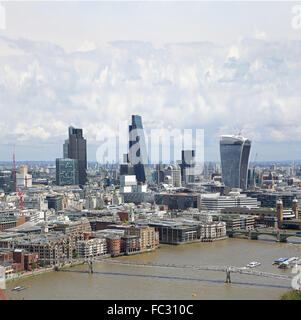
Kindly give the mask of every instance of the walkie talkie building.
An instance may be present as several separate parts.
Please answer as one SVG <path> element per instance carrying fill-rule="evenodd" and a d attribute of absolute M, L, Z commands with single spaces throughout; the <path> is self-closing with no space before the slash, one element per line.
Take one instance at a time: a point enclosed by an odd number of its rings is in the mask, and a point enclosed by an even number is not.
<path fill-rule="evenodd" d="M 245 190 L 247 187 L 247 178 L 249 158 L 251 145 L 251 141 L 248 139 L 241 136 L 233 135 L 223 135 L 220 139 L 221 169 L 222 167 L 222 178 L 225 185 L 232 188 L 239 188 Z"/>

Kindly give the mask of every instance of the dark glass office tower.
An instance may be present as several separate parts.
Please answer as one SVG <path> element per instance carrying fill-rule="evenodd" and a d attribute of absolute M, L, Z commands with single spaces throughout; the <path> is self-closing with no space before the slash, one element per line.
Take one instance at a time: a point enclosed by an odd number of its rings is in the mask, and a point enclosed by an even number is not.
<path fill-rule="evenodd" d="M 195 150 L 182 150 L 181 172 L 182 177 L 182 181 L 185 183 L 191 183 L 195 182 Z"/>
<path fill-rule="evenodd" d="M 241 158 L 240 175 L 240 188 L 244 190 L 247 189 L 248 170 L 249 160 L 250 151 L 251 147 L 251 141 L 247 139 L 245 139 L 243 146 Z"/>
<path fill-rule="evenodd" d="M 156 167 L 156 184 L 159 184 L 164 182 L 164 172 L 165 168 L 164 164 L 157 164 Z"/>
<path fill-rule="evenodd" d="M 82 129 L 78 129 L 71 127 L 69 127 L 69 139 L 65 141 L 64 148 L 63 147 L 64 153 L 64 158 L 75 159 L 79 160 L 78 161 L 78 176 L 79 184 L 80 186 L 84 186 L 87 180 L 87 176 L 86 172 L 87 168 L 87 156 L 86 139 L 83 138 L 83 133 Z"/>
<path fill-rule="evenodd" d="M 14 191 L 14 181 L 13 172 L 11 171 L 2 170 L 1 172 L 0 170 L 0 189 L 7 193 L 10 192 Z"/>
<path fill-rule="evenodd" d="M 248 169 L 248 178 L 247 187 L 250 188 L 248 187 L 252 187 L 256 186 L 256 173 L 255 168 L 250 168 L 252 169 Z"/>
<path fill-rule="evenodd" d="M 129 127 L 129 159 L 130 163 L 132 163 L 134 167 L 134 171 L 138 182 L 147 183 L 151 183 L 152 181 L 151 172 L 150 172 L 148 156 L 147 155 L 145 139 L 141 116 L 137 115 L 132 115 L 132 123 Z"/>
<path fill-rule="evenodd" d="M 227 135 L 221 136 L 220 143 L 221 162 L 222 172 L 222 178 L 225 185 L 232 188 L 240 188 L 244 190 L 247 188 L 247 178 L 249 158 L 251 145 L 251 141 L 241 136 L 232 136 Z"/>

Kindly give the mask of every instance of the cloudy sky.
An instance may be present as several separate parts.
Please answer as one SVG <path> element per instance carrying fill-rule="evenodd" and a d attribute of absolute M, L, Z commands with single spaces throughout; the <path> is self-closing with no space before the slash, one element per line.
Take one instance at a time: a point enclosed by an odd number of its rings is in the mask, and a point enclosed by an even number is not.
<path fill-rule="evenodd" d="M 17 160 L 52 160 L 62 156 L 62 144 L 67 137 L 68 125 L 83 128 L 88 144 L 88 160 L 96 161 L 96 151 L 104 137 L 116 134 L 119 121 L 129 120 L 131 114 L 141 114 L 146 128 L 205 129 L 205 160 L 219 160 L 219 134 L 241 133 L 253 140 L 251 162 L 257 155 L 257 160 L 292 160 L 301 158 L 301 30 L 292 27 L 294 2 L 184 2 L 180 1 L 158 2 L 84 2 L 7 2 L 1 4 L 5 9 L 5 28 L 0 30 L 0 161 L 12 160 L 12 144 L 16 145 Z"/>

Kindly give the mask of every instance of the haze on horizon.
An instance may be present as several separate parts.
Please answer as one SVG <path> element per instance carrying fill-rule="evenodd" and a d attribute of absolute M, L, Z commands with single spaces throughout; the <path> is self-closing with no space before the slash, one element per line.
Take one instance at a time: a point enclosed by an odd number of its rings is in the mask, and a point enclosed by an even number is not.
<path fill-rule="evenodd" d="M 62 156 L 62 144 L 67 137 L 69 125 L 82 128 L 88 144 L 88 161 L 95 161 L 97 148 L 104 137 L 111 137 L 116 134 L 119 121 L 130 121 L 131 114 L 142 115 L 145 128 L 205 129 L 205 160 L 219 161 L 219 135 L 224 134 L 235 134 L 239 131 L 252 140 L 251 161 L 257 156 L 257 161 L 301 159 L 301 125 L 299 121 L 301 114 L 301 63 L 300 59 L 301 43 L 301 29 L 293 29 L 291 23 L 293 17 L 292 8 L 299 3 L 287 2 L 132 2 L 5 2 L 6 16 L 6 29 L 0 31 L 0 161 L 12 161 L 12 144 L 16 145 L 17 160 L 52 160 Z"/>

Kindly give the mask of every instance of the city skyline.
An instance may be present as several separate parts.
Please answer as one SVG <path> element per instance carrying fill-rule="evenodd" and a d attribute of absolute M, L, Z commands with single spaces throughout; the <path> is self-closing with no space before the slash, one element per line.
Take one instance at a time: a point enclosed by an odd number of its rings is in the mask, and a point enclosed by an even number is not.
<path fill-rule="evenodd" d="M 0 1 L 0 300 L 85 300 L 102 301 L 101 315 L 107 318 L 121 316 L 129 317 L 200 316 L 205 311 L 198 302 L 213 300 L 301 300 L 301 124 L 298 120 L 301 116 L 301 3 L 286 1 L 218 1 L 152 0 Z"/>
<path fill-rule="evenodd" d="M 1 153 L 2 158 L 0 159 L 0 163 L 9 163 L 13 161 L 13 147 L 15 147 L 16 159 L 16 163 L 37 162 L 55 162 L 56 158 L 62 158 L 62 146 L 65 140 L 62 140 L 61 142 L 52 145 L 46 144 L 43 146 L 34 147 L 34 149 L 39 149 L 41 154 L 45 154 L 46 150 L 49 154 L 53 154 L 53 156 L 49 156 L 34 158 L 31 156 L 28 157 L 23 155 L 20 156 L 20 150 L 26 153 L 27 147 L 22 145 L 16 144 L 7 146 L 6 151 Z M 252 147 L 250 155 L 250 163 L 277 163 L 294 162 L 298 163 L 301 162 L 301 158 L 290 158 L 286 156 L 277 158 L 265 158 L 261 152 L 258 157 L 258 147 L 256 151 L 256 145 Z M 98 162 L 96 158 L 97 149 L 99 148 L 99 145 L 89 145 L 89 141 L 87 141 L 87 163 L 94 163 Z M 205 147 L 205 163 L 213 162 L 214 163 L 220 163 L 219 137 L 216 140 L 215 150 L 216 148 L 216 157 L 212 158 L 206 158 L 206 144 Z M 292 144 L 287 146 L 293 151 L 296 145 Z M 279 145 L 279 149 L 285 147 L 285 143 Z M 48 148 L 51 146 L 52 150 Z M 1 145 L 0 148 L 1 151 Z"/>

